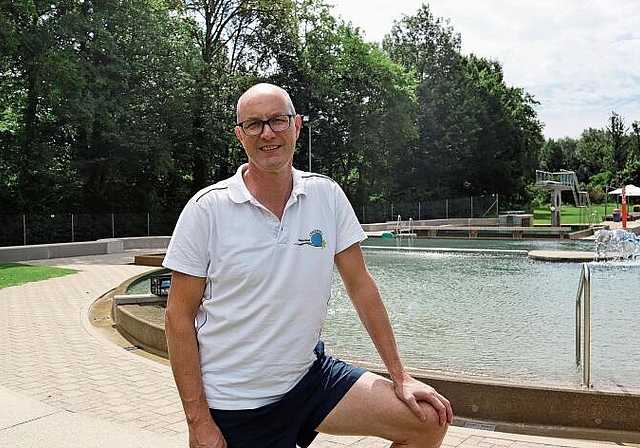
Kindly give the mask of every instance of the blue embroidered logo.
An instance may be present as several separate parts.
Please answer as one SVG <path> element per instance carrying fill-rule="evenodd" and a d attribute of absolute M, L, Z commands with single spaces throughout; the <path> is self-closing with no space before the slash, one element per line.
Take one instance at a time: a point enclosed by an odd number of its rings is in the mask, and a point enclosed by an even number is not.
<path fill-rule="evenodd" d="M 298 239 L 298 243 L 295 244 L 299 246 L 306 245 L 310 245 L 314 247 L 321 248 L 325 248 L 326 242 L 323 237 L 323 234 L 321 230 L 316 229 L 311 231 L 309 235 L 311 237 L 308 239 Z"/>

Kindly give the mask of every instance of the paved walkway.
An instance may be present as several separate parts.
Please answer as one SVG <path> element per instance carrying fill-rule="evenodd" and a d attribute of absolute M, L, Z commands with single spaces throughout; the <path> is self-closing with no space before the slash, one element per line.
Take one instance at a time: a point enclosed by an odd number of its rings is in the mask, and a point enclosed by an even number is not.
<path fill-rule="evenodd" d="M 167 365 L 126 350 L 106 337 L 89 322 L 90 307 L 96 299 L 128 278 L 152 268 L 130 265 L 136 250 L 121 254 L 52 260 L 35 260 L 31 264 L 49 264 L 80 269 L 77 274 L 0 290 L 0 448 L 90 448 L 107 447 L 130 448 L 179 448 L 187 446 L 186 426 L 170 370 Z M 514 448 L 592 447 L 612 445 L 606 443 L 522 436 L 452 426 L 444 442 L 444 447 L 479 448 L 505 447 Z M 312 444 L 312 448 L 349 447 L 373 448 L 386 447 L 388 443 L 376 438 L 321 436 Z"/>

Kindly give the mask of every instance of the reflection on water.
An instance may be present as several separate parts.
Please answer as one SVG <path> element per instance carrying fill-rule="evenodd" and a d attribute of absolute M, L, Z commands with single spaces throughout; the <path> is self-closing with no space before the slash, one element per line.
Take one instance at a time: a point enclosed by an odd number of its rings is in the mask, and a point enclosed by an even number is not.
<path fill-rule="evenodd" d="M 469 253 L 394 251 L 367 249 L 365 255 L 368 266 L 377 281 L 389 312 L 403 359 L 408 367 L 555 385 L 580 385 L 580 370 L 575 365 L 575 302 L 581 267 L 579 263 L 539 262 L 517 253 Z M 592 378 L 594 385 L 602 382 L 640 388 L 640 357 L 638 324 L 640 320 L 640 261 L 591 263 L 592 305 Z M 339 355 L 352 359 L 380 362 L 372 343 L 359 323 L 339 279 L 336 274 L 327 322 L 323 335 L 329 349 Z M 578 243 L 569 241 L 477 240 L 427 240 L 414 240 L 416 246 L 525 250 L 593 250 L 593 243 Z M 367 244 L 379 245 L 390 242 L 377 239 Z"/>

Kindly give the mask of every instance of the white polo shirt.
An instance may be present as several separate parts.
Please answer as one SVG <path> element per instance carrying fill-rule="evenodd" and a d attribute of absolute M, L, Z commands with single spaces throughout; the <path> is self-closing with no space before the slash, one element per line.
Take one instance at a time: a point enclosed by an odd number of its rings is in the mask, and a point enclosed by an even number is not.
<path fill-rule="evenodd" d="M 251 409 L 271 403 L 286 393 L 302 378 L 316 358 L 313 352 L 325 320 L 330 293 L 335 254 L 366 238 L 349 202 L 338 184 L 326 177 L 293 169 L 293 188 L 281 221 L 251 196 L 243 181 L 244 164 L 234 176 L 200 191 L 186 205 L 178 221 L 163 263 L 166 268 L 199 277 L 206 277 L 206 287 L 196 321 L 200 360 L 207 401 L 212 409 Z"/>

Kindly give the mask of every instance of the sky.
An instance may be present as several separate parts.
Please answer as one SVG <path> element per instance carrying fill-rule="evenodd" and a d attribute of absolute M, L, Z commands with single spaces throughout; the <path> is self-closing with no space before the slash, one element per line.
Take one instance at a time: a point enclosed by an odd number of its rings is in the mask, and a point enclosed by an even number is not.
<path fill-rule="evenodd" d="M 613 111 L 621 116 L 628 127 L 635 121 L 640 121 L 640 0 L 342 0 L 327 0 L 334 5 L 333 14 L 361 29 L 365 40 L 379 42 L 390 32 L 394 21 L 401 19 L 403 15 L 412 15 L 426 2 L 434 16 L 449 19 L 451 27 L 461 36 L 461 49 L 463 54 L 472 54 L 501 62 L 507 86 L 522 88 L 541 103 L 535 106 L 545 137 L 556 139 L 566 137 L 579 138 L 583 130 L 590 128 L 605 129 Z"/>

